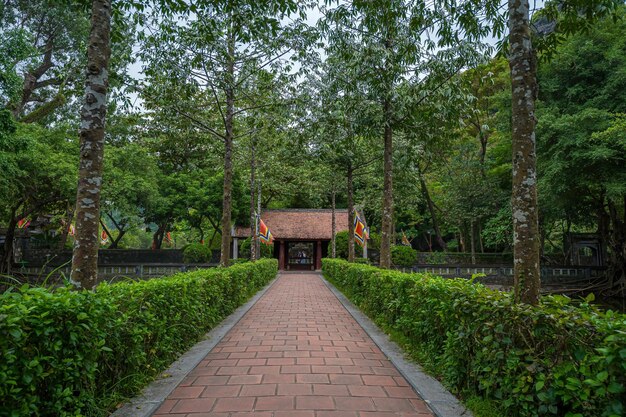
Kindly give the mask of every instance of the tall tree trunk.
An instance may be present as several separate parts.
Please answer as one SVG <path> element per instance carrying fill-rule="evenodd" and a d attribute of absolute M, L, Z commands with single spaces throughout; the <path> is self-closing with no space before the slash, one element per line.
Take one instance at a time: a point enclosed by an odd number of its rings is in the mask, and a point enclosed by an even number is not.
<path fill-rule="evenodd" d="M 623 296 L 626 290 L 626 212 L 625 210 L 623 220 L 614 201 L 609 198 L 607 203 L 608 209 L 608 215 L 611 227 L 608 241 L 607 242 L 610 249 L 609 266 L 608 264 L 609 283 L 613 291 L 619 293 Z M 624 205 L 623 209 L 626 210 L 626 195 L 623 200 Z"/>
<path fill-rule="evenodd" d="M 535 101 L 537 93 L 536 70 L 536 57 L 532 49 L 529 19 L 529 0 L 509 0 L 510 55 L 509 60 L 512 85 L 512 143 L 513 165 L 512 202 L 514 237 L 514 267 L 515 297 L 516 301 L 531 304 L 537 304 L 539 299 L 540 281 L 540 238 L 538 226 L 538 215 L 536 175 L 535 126 Z"/>
<path fill-rule="evenodd" d="M 391 99 L 386 96 L 383 103 L 384 125 L 384 160 L 383 173 L 384 177 L 383 192 L 381 239 L 380 254 L 380 268 L 391 268 L 391 249 L 393 234 L 393 185 L 392 180 L 393 168 L 392 153 L 393 149 L 392 142 L 393 135 L 391 123 L 392 122 L 391 105 Z"/>
<path fill-rule="evenodd" d="M 155 250 L 161 249 L 163 240 L 167 226 L 167 222 L 163 224 L 159 224 L 157 229 L 153 235 L 152 249 Z"/>
<path fill-rule="evenodd" d="M 251 162 L 250 169 L 251 167 L 250 180 L 250 234 L 251 238 L 250 245 L 250 260 L 255 262 L 256 258 L 256 242 L 257 238 L 256 227 L 255 204 L 255 194 L 256 189 L 255 178 L 255 170 L 256 166 L 255 155 L 255 140 L 253 137 L 251 144 Z"/>
<path fill-rule="evenodd" d="M 426 183 L 422 175 L 421 171 L 418 172 L 421 188 L 423 195 L 427 202 L 428 209 L 430 214 L 433 226 L 436 236 L 437 242 L 441 249 L 447 250 L 447 245 L 442 236 L 440 231 L 439 224 L 436 214 L 434 204 L 432 200 Z"/>
<path fill-rule="evenodd" d="M 470 238 L 471 258 L 471 262 L 473 266 L 476 262 L 476 258 L 475 241 L 475 224 L 473 218 L 470 222 Z"/>
<path fill-rule="evenodd" d="M 333 181 L 332 189 L 331 204 L 332 202 L 331 225 L 331 258 L 336 258 L 336 191 L 335 184 Z"/>
<path fill-rule="evenodd" d="M 235 46 L 234 32 L 232 26 L 233 24 L 231 19 L 228 37 L 228 44 L 227 72 L 226 101 L 225 124 L 224 176 L 223 195 L 223 202 L 221 226 L 222 232 L 220 265 L 225 267 L 229 265 L 230 259 L 231 233 L 232 190 L 233 172 L 232 158 L 234 133 L 233 130 L 234 108 L 234 81 L 235 64 L 234 60 Z"/>
<path fill-rule="evenodd" d="M 459 228 L 459 244 L 460 252 L 462 253 L 466 253 L 466 246 L 464 230 L 465 224 L 463 223 Z"/>
<path fill-rule="evenodd" d="M 78 288 L 93 289 L 97 283 L 97 263 L 99 243 L 98 226 L 100 215 L 100 194 L 102 179 L 104 148 L 104 135 L 106 112 L 108 81 L 108 69 L 111 50 L 110 44 L 111 0 L 92 0 L 91 30 L 89 40 L 85 101 L 81 113 L 79 177 L 76 204 L 76 228 L 70 280 Z"/>
<path fill-rule="evenodd" d="M 58 245 L 57 250 L 59 251 L 63 251 L 67 242 L 68 235 L 69 233 L 69 229 L 73 220 L 74 214 L 74 207 L 68 202 L 66 211 L 66 215 L 64 220 L 63 229 L 61 234 L 61 238 Z"/>
<path fill-rule="evenodd" d="M 0 261 L 0 272 L 9 274 L 11 272 L 13 261 L 13 251 L 15 236 L 15 230 L 17 226 L 17 223 L 19 220 L 17 216 L 17 212 L 21 204 L 19 204 L 13 208 L 12 208 L 9 222 L 7 228 L 3 250 L 2 258 Z"/>
<path fill-rule="evenodd" d="M 351 163 L 349 163 L 347 173 L 347 186 L 348 220 L 348 262 L 354 262 L 355 254 L 354 221 L 355 215 L 354 211 L 353 190 L 353 168 Z"/>
<path fill-rule="evenodd" d="M 482 236 L 482 228 L 480 219 L 477 223 L 478 228 L 477 231 L 477 237 L 479 245 L 479 249 L 481 254 L 485 253 L 484 250 L 484 246 Z"/>
<path fill-rule="evenodd" d="M 260 239 L 258 238 L 260 229 L 260 225 L 262 198 L 262 187 L 261 178 L 259 174 L 257 177 L 257 210 L 258 216 L 256 224 L 256 237 L 257 235 L 256 244 L 256 253 L 257 259 L 260 259 L 261 255 Z M 261 168 L 261 164 L 259 159 L 258 165 L 259 171 Z"/>

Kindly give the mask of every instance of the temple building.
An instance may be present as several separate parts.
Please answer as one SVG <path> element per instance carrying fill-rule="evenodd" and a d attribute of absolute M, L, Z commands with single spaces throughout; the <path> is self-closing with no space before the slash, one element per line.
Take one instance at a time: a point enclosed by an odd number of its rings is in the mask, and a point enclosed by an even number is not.
<path fill-rule="evenodd" d="M 274 238 L 274 257 L 279 260 L 279 270 L 314 270 L 321 269 L 321 258 L 327 255 L 332 237 L 332 209 L 281 209 L 279 210 L 266 210 L 262 212 L 261 218 L 270 230 Z M 344 209 L 335 211 L 335 232 L 348 231 L 348 211 Z M 233 236 L 234 258 L 239 239 L 245 239 L 250 237 L 250 226 L 235 226 Z"/>

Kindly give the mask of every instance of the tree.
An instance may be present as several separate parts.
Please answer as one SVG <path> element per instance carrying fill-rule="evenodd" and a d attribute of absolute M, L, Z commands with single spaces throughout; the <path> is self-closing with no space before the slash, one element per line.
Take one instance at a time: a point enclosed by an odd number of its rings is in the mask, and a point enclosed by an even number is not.
<path fill-rule="evenodd" d="M 535 305 L 538 301 L 540 282 L 539 268 L 540 254 L 538 218 L 536 159 L 535 148 L 535 102 L 537 94 L 536 72 L 537 68 L 537 53 L 548 60 L 554 52 L 556 47 L 566 36 L 589 29 L 593 21 L 604 16 L 615 13 L 616 8 L 622 4 L 622 0 L 568 0 L 548 2 L 536 14 L 531 25 L 529 0 L 508 0 L 508 42 L 501 42 L 501 46 L 508 46 L 512 88 L 512 142 L 513 164 L 512 209 L 514 236 L 514 259 L 515 299 Z M 481 38 L 489 32 L 500 38 L 504 31 L 506 15 L 500 12 L 500 1 L 492 0 L 476 6 L 470 1 L 456 1 L 446 2 L 436 8 L 436 13 L 443 17 L 449 13 L 451 19 L 445 19 L 439 32 L 444 34 L 444 38 L 456 38 L 460 35 L 467 39 Z M 446 23 L 459 22 L 457 27 Z"/>
<path fill-rule="evenodd" d="M 325 11 L 327 18 L 322 27 L 328 35 L 329 49 L 342 58 L 354 73 L 350 80 L 357 79 L 367 100 L 378 104 L 378 111 L 371 115 L 369 138 L 377 131 L 382 138 L 383 148 L 383 184 L 380 266 L 388 269 L 391 265 L 391 246 L 394 235 L 393 224 L 393 144 L 394 132 L 402 123 L 405 115 L 428 94 L 429 90 L 420 90 L 425 73 L 429 70 L 427 63 L 436 58 L 434 52 L 437 46 L 444 48 L 450 61 L 462 64 L 454 72 L 460 71 L 467 61 L 452 58 L 475 55 L 475 49 L 481 47 L 458 41 L 444 31 L 439 32 L 443 41 L 438 44 L 425 36 L 435 25 L 436 13 L 424 3 L 399 0 L 388 0 L 383 2 L 355 2 L 338 6 L 334 9 Z M 408 83 L 412 85 L 417 94 L 409 95 L 399 95 L 400 87 Z M 435 88 L 441 88 L 445 81 Z"/>
<path fill-rule="evenodd" d="M 623 7 L 619 12 L 620 19 L 614 22 L 607 19 L 600 20 L 588 33 L 574 35 L 558 48 L 552 60 L 539 67 L 540 99 L 539 107 L 540 121 L 537 132 L 538 150 L 543 157 L 539 164 L 539 182 L 544 228 L 550 228 L 565 223 L 564 230 L 593 231 L 599 233 L 608 247 L 609 291 L 619 291 L 624 289 L 626 254 L 624 243 L 624 170 L 624 138 L 618 134 L 623 127 L 626 102 L 622 93 L 626 80 L 622 74 L 614 69 L 626 66 L 626 59 L 622 53 L 626 44 L 626 26 Z"/>
<path fill-rule="evenodd" d="M 84 102 L 81 115 L 80 142 L 80 161 L 76 207 L 76 229 L 72 262 L 71 280 L 79 288 L 92 289 L 97 283 L 98 236 L 100 213 L 100 195 L 103 168 L 105 123 L 107 106 L 108 70 L 111 51 L 110 41 L 111 23 L 111 0 L 93 0 L 92 5 L 91 30 L 89 38 L 86 89 Z"/>
<path fill-rule="evenodd" d="M 0 169 L 3 174 L 0 178 L 0 217 L 8 224 L 0 270 L 7 272 L 11 270 L 14 234 L 17 222 L 25 218 L 35 219 L 40 214 L 64 211 L 75 190 L 76 178 L 75 172 L 76 156 L 76 141 L 67 135 L 68 126 L 59 126 L 55 129 L 47 130 L 35 124 L 14 124 L 12 117 L 6 110 L 0 110 Z"/>
<path fill-rule="evenodd" d="M 261 71 L 279 72 L 285 63 L 284 58 L 291 51 L 302 46 L 301 27 L 298 32 L 287 27 L 281 27 L 279 17 L 288 9 L 295 11 L 290 2 L 220 4 L 197 9 L 197 18 L 184 25 L 174 19 L 166 19 L 160 24 L 161 32 L 155 37 L 147 38 L 145 60 L 149 62 L 148 75 L 153 79 L 161 78 L 166 89 L 160 91 L 153 89 L 145 94 L 153 95 L 152 101 L 157 105 L 166 106 L 183 117 L 190 119 L 198 129 L 211 134 L 223 144 L 223 166 L 224 174 L 222 214 L 221 224 L 222 240 L 220 265 L 227 266 L 230 258 L 233 166 L 233 154 L 236 141 L 252 132 L 238 130 L 237 119 L 264 104 L 258 104 L 253 91 L 248 90 L 246 83 Z M 162 100 L 167 94 L 177 100 Z"/>
<path fill-rule="evenodd" d="M 4 55 L 0 60 L 0 100 L 5 102 L 16 120 L 29 123 L 43 120 L 67 101 L 68 97 L 74 95 L 75 86 L 81 74 L 75 70 L 85 63 L 81 46 L 88 33 L 89 21 L 84 9 L 68 2 L 60 2 L 49 0 L 16 0 L 9 3 L 0 19 L 1 34 L 0 55 Z"/>
<path fill-rule="evenodd" d="M 144 223 L 147 210 L 153 203 L 158 192 L 157 187 L 157 170 L 156 159 L 140 144 L 132 142 L 121 146 L 108 146 L 105 152 L 105 165 L 102 189 L 102 210 L 100 222 L 111 241 L 109 249 L 116 249 L 126 233 Z M 113 226 L 117 232 L 115 235 L 108 229 Z"/>

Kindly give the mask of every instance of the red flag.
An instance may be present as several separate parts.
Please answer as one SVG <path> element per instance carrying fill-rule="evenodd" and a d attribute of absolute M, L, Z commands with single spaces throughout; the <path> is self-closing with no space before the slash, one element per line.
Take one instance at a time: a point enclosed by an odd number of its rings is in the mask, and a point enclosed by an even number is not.
<path fill-rule="evenodd" d="M 265 224 L 261 218 L 260 222 L 259 233 L 259 237 L 262 242 L 266 244 L 271 245 L 274 239 L 272 234 L 270 230 Z"/>
<path fill-rule="evenodd" d="M 355 211 L 354 228 L 354 233 L 356 242 L 361 246 L 364 246 L 365 242 L 369 239 L 369 232 L 367 228 L 361 218 L 358 212 Z"/>
<path fill-rule="evenodd" d="M 17 223 L 17 227 L 20 229 L 27 229 L 30 224 L 30 220 L 27 218 L 21 218 Z"/>

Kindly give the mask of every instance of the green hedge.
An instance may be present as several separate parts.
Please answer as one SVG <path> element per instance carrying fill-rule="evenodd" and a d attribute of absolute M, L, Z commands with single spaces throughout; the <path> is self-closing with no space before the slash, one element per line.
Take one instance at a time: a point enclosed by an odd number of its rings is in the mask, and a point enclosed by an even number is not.
<path fill-rule="evenodd" d="M 101 284 L 96 291 L 72 291 L 66 288 L 51 291 L 41 288 L 32 288 L 0 296 L 0 416 L 47 416 L 106 415 L 116 403 L 135 394 L 208 331 L 272 279 L 277 274 L 277 261 L 263 260 L 225 268 L 206 269 L 153 280 L 114 284 Z"/>
<path fill-rule="evenodd" d="M 212 251 L 210 247 L 206 245 L 199 243 L 191 243 L 184 248 L 183 253 L 183 261 L 186 263 L 209 263 L 212 258 Z"/>
<path fill-rule="evenodd" d="M 445 385 L 454 392 L 474 394 L 497 401 L 507 416 L 617 417 L 626 414 L 626 316 L 611 312 L 601 313 L 586 303 L 576 307 L 564 296 L 543 297 L 538 307 L 514 303 L 510 294 L 492 290 L 464 279 L 445 279 L 424 274 L 408 274 L 332 259 L 322 261 L 324 275 L 351 298 L 362 310 L 384 327 L 399 335 L 409 349 L 428 362 L 428 368 L 435 372 Z"/>
<path fill-rule="evenodd" d="M 391 247 L 391 257 L 393 266 L 409 267 L 413 266 L 417 261 L 417 251 L 409 246 L 399 245 L 395 245 Z"/>

